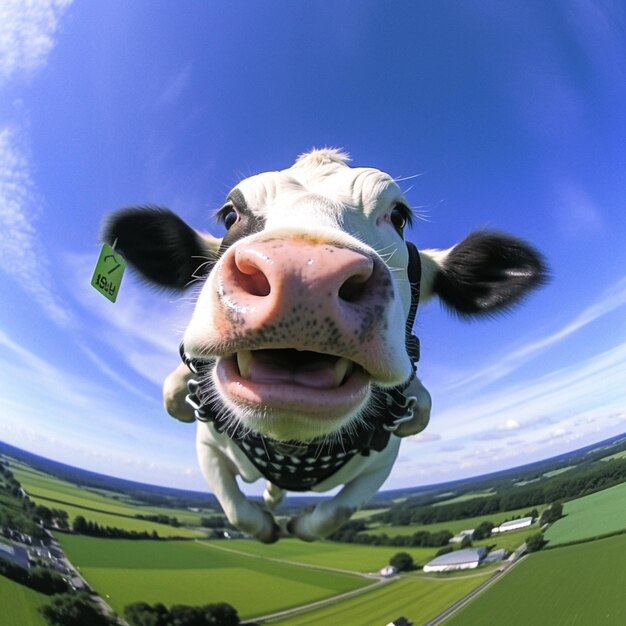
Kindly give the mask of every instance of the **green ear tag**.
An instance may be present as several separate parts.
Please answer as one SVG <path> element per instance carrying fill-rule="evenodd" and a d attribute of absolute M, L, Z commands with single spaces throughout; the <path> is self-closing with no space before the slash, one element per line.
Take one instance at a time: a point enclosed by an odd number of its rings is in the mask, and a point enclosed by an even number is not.
<path fill-rule="evenodd" d="M 91 281 L 91 285 L 103 295 L 112 302 L 116 301 L 123 274 L 126 266 L 126 263 L 121 254 L 115 251 L 115 249 L 107 244 L 103 244 Z"/>

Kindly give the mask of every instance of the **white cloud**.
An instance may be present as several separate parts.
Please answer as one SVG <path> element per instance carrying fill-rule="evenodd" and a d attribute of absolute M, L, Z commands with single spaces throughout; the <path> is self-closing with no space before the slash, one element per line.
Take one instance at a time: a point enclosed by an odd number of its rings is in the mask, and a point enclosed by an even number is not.
<path fill-rule="evenodd" d="M 97 255 L 67 254 L 66 259 L 70 280 L 73 287 L 72 294 L 80 305 L 96 319 L 86 330 L 94 341 L 105 339 L 106 346 L 116 351 L 126 365 L 146 379 L 160 387 L 168 374 L 179 364 L 178 347 L 192 310 L 193 301 L 177 296 L 171 297 L 150 289 L 136 279 L 131 273 L 123 279 L 117 302 L 113 306 L 90 286 L 91 272 Z"/>
<path fill-rule="evenodd" d="M 517 430 L 521 428 L 520 422 L 514 419 L 507 419 L 505 422 L 496 426 L 496 430 L 501 431 L 512 431 Z"/>
<path fill-rule="evenodd" d="M 189 86 L 192 72 L 191 64 L 188 64 L 178 72 L 166 85 L 164 89 L 155 101 L 155 106 L 164 108 L 174 105 Z"/>
<path fill-rule="evenodd" d="M 602 231 L 605 227 L 604 219 L 600 210 L 596 204 L 584 189 L 578 184 L 569 181 L 557 184 L 556 215 L 558 228 L 563 235 L 568 238 L 580 237 L 587 238 L 592 234 Z"/>
<path fill-rule="evenodd" d="M 25 290 L 53 321 L 64 327 L 71 325 L 72 319 L 66 308 L 51 289 L 52 280 L 46 253 L 39 239 L 35 223 L 41 211 L 41 200 L 36 194 L 25 149 L 19 145 L 19 132 L 14 128 L 7 127 L 0 130 L 0 269 L 13 278 L 20 287 Z"/>
<path fill-rule="evenodd" d="M 44 65 L 49 54 L 55 44 L 54 36 L 57 30 L 60 18 L 73 0 L 1 0 L 0 5 L 0 81 L 6 81 L 16 78 L 29 78 Z"/>
<path fill-rule="evenodd" d="M 451 381 L 442 391 L 458 388 L 467 388 L 475 391 L 488 385 L 506 376 L 533 358 L 537 357 L 545 350 L 566 339 L 574 333 L 626 304 L 626 276 L 624 276 L 602 294 L 597 301 L 588 306 L 584 309 L 566 325 L 557 331 L 532 343 L 527 344 L 511 352 L 501 359 L 477 371 L 473 370 L 470 374 L 464 374 Z"/>
<path fill-rule="evenodd" d="M 72 319 L 50 287 L 52 283 L 48 261 L 35 226 L 42 207 L 42 200 L 37 194 L 30 167 L 26 135 L 22 130 L 24 123 L 2 121 L 0 128 L 0 269 L 12 277 L 33 299 L 55 323 L 65 327 L 71 325 Z M 54 35 L 57 30 L 60 17 L 70 4 L 70 0 L 3 0 L 0 4 L 0 86 L 5 92 L 10 81 L 29 79 L 43 66 L 54 44 Z"/>

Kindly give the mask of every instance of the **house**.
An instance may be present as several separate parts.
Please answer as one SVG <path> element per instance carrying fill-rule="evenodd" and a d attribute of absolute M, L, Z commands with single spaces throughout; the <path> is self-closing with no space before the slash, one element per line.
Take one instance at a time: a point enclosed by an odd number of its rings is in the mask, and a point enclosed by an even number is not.
<path fill-rule="evenodd" d="M 379 572 L 380 575 L 384 577 L 390 577 L 396 575 L 398 572 L 397 568 L 391 565 L 390 565 L 383 567 Z"/>

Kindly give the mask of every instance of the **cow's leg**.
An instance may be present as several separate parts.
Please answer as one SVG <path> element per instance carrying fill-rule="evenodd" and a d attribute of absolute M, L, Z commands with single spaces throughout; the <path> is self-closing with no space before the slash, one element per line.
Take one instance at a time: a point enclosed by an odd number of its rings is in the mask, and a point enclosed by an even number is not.
<path fill-rule="evenodd" d="M 275 522 L 271 513 L 247 499 L 240 489 L 236 479 L 236 469 L 230 460 L 217 448 L 202 441 L 198 441 L 197 448 L 198 458 L 202 472 L 210 487 L 223 509 L 228 521 L 236 527 L 265 543 L 272 543 L 278 540 L 280 529 Z"/>
<path fill-rule="evenodd" d="M 407 397 L 413 397 L 417 400 L 414 406 L 414 414 L 412 419 L 406 422 L 402 423 L 394 433 L 397 437 L 404 437 L 417 434 L 424 430 L 428 426 L 432 405 L 431 395 L 418 378 L 415 378 L 404 392 Z"/>
<path fill-rule="evenodd" d="M 276 508 L 282 501 L 284 497 L 286 492 L 272 483 L 268 481 L 265 488 L 263 495 L 263 499 L 265 504 L 267 508 L 272 510 Z"/>
<path fill-rule="evenodd" d="M 184 400 L 188 393 L 187 382 L 194 376 L 190 371 L 185 364 L 181 363 L 166 379 L 163 386 L 163 401 L 166 411 L 173 417 L 181 421 L 188 422 L 194 422 L 195 418 L 193 408 Z"/>
<path fill-rule="evenodd" d="M 385 481 L 390 472 L 397 453 L 397 444 L 396 451 L 391 451 L 386 463 L 374 467 L 369 471 L 364 472 L 345 485 L 341 491 L 331 499 L 320 503 L 310 512 L 291 518 L 287 525 L 287 530 L 291 533 L 306 541 L 313 541 L 327 536 L 344 524 L 352 515 L 356 511 L 369 501 Z"/>

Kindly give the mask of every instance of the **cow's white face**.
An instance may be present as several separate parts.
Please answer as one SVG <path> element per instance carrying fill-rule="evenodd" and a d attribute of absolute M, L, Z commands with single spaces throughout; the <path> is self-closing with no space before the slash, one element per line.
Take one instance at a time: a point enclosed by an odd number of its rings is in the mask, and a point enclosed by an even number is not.
<path fill-rule="evenodd" d="M 412 370 L 405 346 L 405 326 L 410 304 L 410 288 L 407 276 L 408 254 L 402 231 L 411 214 L 402 192 L 390 176 L 376 169 L 347 167 L 344 156 L 331 150 L 307 154 L 288 170 L 261 174 L 242 181 L 230 194 L 219 215 L 229 230 L 222 243 L 226 246 L 201 290 L 193 317 L 184 337 L 185 348 L 192 356 L 217 358 L 209 383 L 227 408 L 247 427 L 276 439 L 309 439 L 337 431 L 361 416 L 369 403 L 372 386 L 396 386 L 409 378 Z"/>
<path fill-rule="evenodd" d="M 412 375 L 405 344 L 405 332 L 411 297 L 407 273 L 409 257 L 403 235 L 404 224 L 411 220 L 410 208 L 392 177 L 374 168 L 349 168 L 346 156 L 335 150 L 318 150 L 303 156 L 290 169 L 258 175 L 242 181 L 229 195 L 218 216 L 228 231 L 222 240 L 197 233 L 169 211 L 161 209 L 131 208 L 113 215 L 103 234 L 107 241 L 118 240 L 118 247 L 146 278 L 163 286 L 183 289 L 199 271 L 206 274 L 193 316 L 184 337 L 184 347 L 194 358 L 215 359 L 210 372 L 201 382 L 204 393 L 215 397 L 233 419 L 259 433 L 278 440 L 308 440 L 340 431 L 367 417 L 374 388 L 400 385 Z M 421 251 L 421 301 L 435 295 L 460 315 L 473 316 L 507 309 L 544 278 L 545 269 L 540 255 L 525 243 L 500 233 L 475 232 L 448 251 Z"/>

